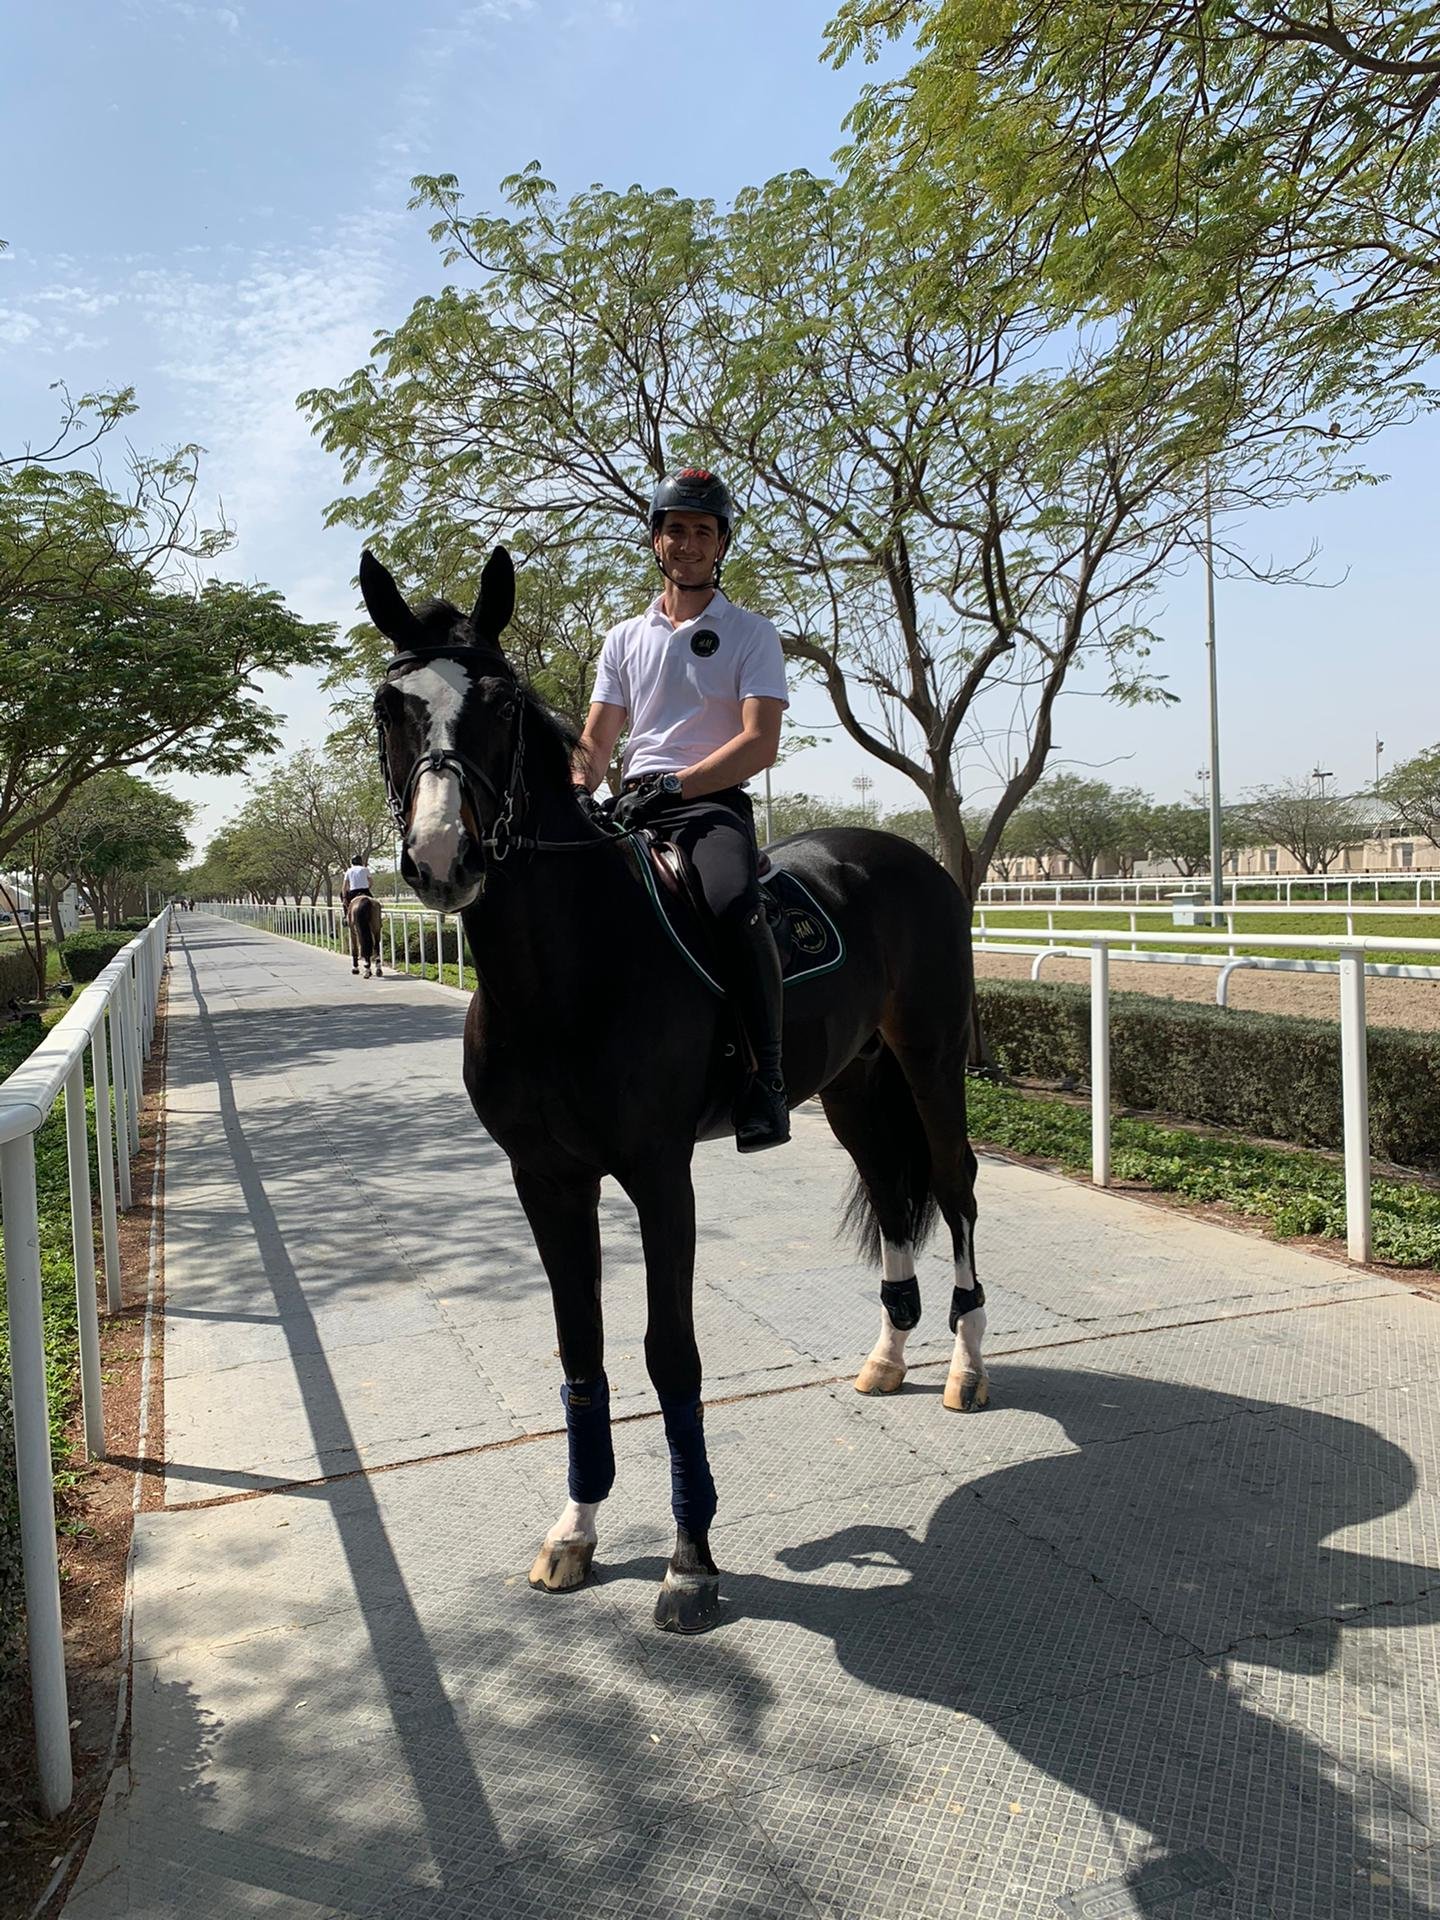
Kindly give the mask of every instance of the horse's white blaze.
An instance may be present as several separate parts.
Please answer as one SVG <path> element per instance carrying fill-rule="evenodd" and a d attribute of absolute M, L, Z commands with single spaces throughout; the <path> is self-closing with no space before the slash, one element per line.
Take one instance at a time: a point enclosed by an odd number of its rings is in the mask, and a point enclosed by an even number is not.
<path fill-rule="evenodd" d="M 409 852 L 417 865 L 428 869 L 434 879 L 442 883 L 448 879 L 458 857 L 461 828 L 461 795 L 458 777 L 451 771 L 423 773 L 417 783 L 409 839 Z"/>
<path fill-rule="evenodd" d="M 448 880 L 458 856 L 461 827 L 461 788 L 454 772 L 425 772 L 417 782 L 409 838 L 410 856 L 439 882 Z M 405 692 L 424 704 L 428 718 L 426 751 L 443 750 L 454 747 L 456 730 L 470 682 L 466 669 L 457 662 L 440 660 L 409 673 L 404 682 Z"/>
<path fill-rule="evenodd" d="M 595 1519 L 599 1503 L 578 1502 L 572 1499 L 567 1504 L 559 1520 L 546 1536 L 546 1544 L 551 1546 L 582 1539 L 592 1545 L 598 1540 Z"/>
<path fill-rule="evenodd" d="M 870 1355 L 871 1361 L 904 1368 L 904 1351 L 908 1331 L 896 1328 L 882 1305 L 879 1337 Z M 914 1248 L 912 1243 L 890 1243 L 887 1238 L 882 1244 L 882 1277 L 885 1282 L 895 1282 L 914 1277 L 915 1271 Z"/>

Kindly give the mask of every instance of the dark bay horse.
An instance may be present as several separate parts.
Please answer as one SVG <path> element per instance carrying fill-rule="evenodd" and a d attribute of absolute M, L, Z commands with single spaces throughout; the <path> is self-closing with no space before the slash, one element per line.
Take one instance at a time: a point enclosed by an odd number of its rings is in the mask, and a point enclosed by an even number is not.
<path fill-rule="evenodd" d="M 364 978 L 371 978 L 372 960 L 376 977 L 383 977 L 382 950 L 383 911 L 380 902 L 370 894 L 355 894 L 347 900 L 345 912 L 349 934 L 353 973 L 359 973 L 362 959 L 364 964 Z"/>
<path fill-rule="evenodd" d="M 707 1539 L 717 1502 L 706 1453 L 692 1298 L 696 1232 L 691 1163 L 695 1141 L 728 1134 L 736 1068 L 729 1011 L 686 964 L 653 910 L 630 850 L 580 811 L 570 776 L 571 735 L 516 678 L 499 643 L 515 602 L 510 556 L 498 548 L 486 565 L 471 615 L 444 601 L 410 609 L 388 572 L 367 552 L 359 583 L 372 620 L 398 649 L 374 700 L 381 761 L 402 841 L 401 873 L 427 907 L 461 914 L 479 980 L 464 1026 L 464 1081 L 480 1121 L 506 1154 L 551 1287 L 564 1381 L 570 1500 L 531 1568 L 531 1583 L 555 1591 L 583 1585 L 596 1551 L 595 1514 L 615 1478 L 603 1340 L 598 1200 L 601 1176 L 613 1175 L 636 1207 L 647 1271 L 646 1365 L 660 1401 L 671 1460 L 676 1542 L 656 1607 L 660 1627 L 701 1632 L 719 1617 L 718 1573 Z M 975 1160 L 966 1139 L 965 1082 L 972 969 L 967 902 L 941 867 L 915 845 L 882 832 L 849 829 L 802 834 L 771 849 L 774 863 L 797 873 L 844 934 L 844 966 L 786 991 L 784 1070 L 792 1104 L 816 1095 L 858 1174 L 847 1217 L 882 1268 L 880 1338 L 855 1383 L 862 1392 L 894 1392 L 904 1379 L 904 1339 L 921 1315 L 914 1256 L 941 1213 L 952 1236 L 955 1276 L 949 1324 L 957 1337 L 944 1404 L 968 1412 L 989 1399 L 981 1346 L 986 1316 L 973 1258 Z"/>

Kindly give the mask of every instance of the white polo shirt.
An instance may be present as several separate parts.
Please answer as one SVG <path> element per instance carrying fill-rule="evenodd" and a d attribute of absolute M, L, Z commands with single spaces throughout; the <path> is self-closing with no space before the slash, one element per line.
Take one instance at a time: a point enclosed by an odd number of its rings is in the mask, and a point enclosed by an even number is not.
<path fill-rule="evenodd" d="M 658 597 L 646 612 L 611 629 L 603 642 L 591 700 L 625 708 L 629 717 L 629 733 L 621 761 L 624 778 L 655 772 L 676 772 L 700 762 L 735 737 L 742 728 L 741 703 L 748 698 L 772 698 L 788 705 L 783 653 L 777 630 L 768 619 L 735 605 L 717 590 L 701 615 L 672 627 Z"/>
<path fill-rule="evenodd" d="M 341 889 L 351 891 L 371 888 L 373 883 L 368 867 L 362 864 L 353 866 L 347 869 Z"/>

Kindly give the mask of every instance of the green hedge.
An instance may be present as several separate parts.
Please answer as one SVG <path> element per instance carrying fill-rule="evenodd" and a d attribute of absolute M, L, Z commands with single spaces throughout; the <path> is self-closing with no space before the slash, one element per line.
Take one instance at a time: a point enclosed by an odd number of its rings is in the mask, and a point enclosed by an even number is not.
<path fill-rule="evenodd" d="M 1339 1022 L 1240 1011 L 1122 991 L 1111 995 L 1111 1082 L 1113 1099 L 1120 1105 L 1299 1145 L 1340 1150 L 1343 1142 Z M 1012 1077 L 1078 1085 L 1089 1080 L 1089 991 L 1083 986 L 982 980 L 977 988 L 982 1027 L 999 1065 Z M 1372 1151 L 1398 1164 L 1420 1168 L 1440 1167 L 1440 1035 L 1372 1026 L 1368 1038 Z"/>
<path fill-rule="evenodd" d="M 23 946 L 0 953 L 0 1016 L 13 1000 L 25 1002 L 32 1001 L 36 998 L 35 970 Z"/>
<path fill-rule="evenodd" d="M 82 983 L 92 981 L 130 942 L 134 935 L 122 929 L 99 931 L 91 929 L 82 929 L 68 936 L 61 948 L 62 957 L 73 980 Z"/>

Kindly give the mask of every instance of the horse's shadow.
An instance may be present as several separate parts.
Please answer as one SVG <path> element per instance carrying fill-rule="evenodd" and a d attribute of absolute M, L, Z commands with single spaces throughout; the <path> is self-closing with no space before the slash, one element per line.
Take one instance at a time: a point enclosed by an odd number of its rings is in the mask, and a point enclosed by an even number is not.
<path fill-rule="evenodd" d="M 1437 1516 L 1406 1452 L 1365 1425 L 1330 1414 L 1137 1378 L 1006 1365 L 995 1373 L 998 1405 L 1058 1417 L 1080 1449 L 1019 1460 L 964 1483 L 933 1504 L 935 1480 L 913 1486 L 914 1525 L 851 1523 L 775 1554 L 796 1575 L 849 1567 L 837 1581 L 726 1572 L 731 1645 L 743 1644 L 747 1621 L 790 1622 L 830 1641 L 839 1668 L 889 1704 L 883 1713 L 836 1676 L 832 1695 L 903 1754 L 956 1746 L 956 1713 L 985 1722 L 1013 1752 L 1114 1820 L 1140 1830 L 1119 1849 L 1141 1873 L 1165 1857 L 1202 1848 L 1225 1863 L 1251 1914 L 1317 1912 L 1294 1882 L 1302 1862 L 1334 1880 L 1335 1910 L 1420 1918 L 1435 1909 L 1402 1889 L 1403 1856 L 1431 1840 L 1433 1810 L 1417 1803 L 1404 1740 L 1423 1740 L 1416 1641 L 1385 1647 L 1386 1632 L 1440 1621 L 1440 1570 L 1410 1561 L 1405 1550 Z M 962 1470 L 971 1421 L 946 1421 L 934 1407 L 933 1457 Z M 909 1406 L 903 1424 L 918 1439 L 923 1406 Z M 884 1502 L 887 1520 L 907 1511 L 893 1491 Z M 818 1662 L 806 1683 L 824 1693 L 828 1679 Z M 1366 1537 L 1348 1544 L 1335 1535 L 1361 1526 Z"/>

